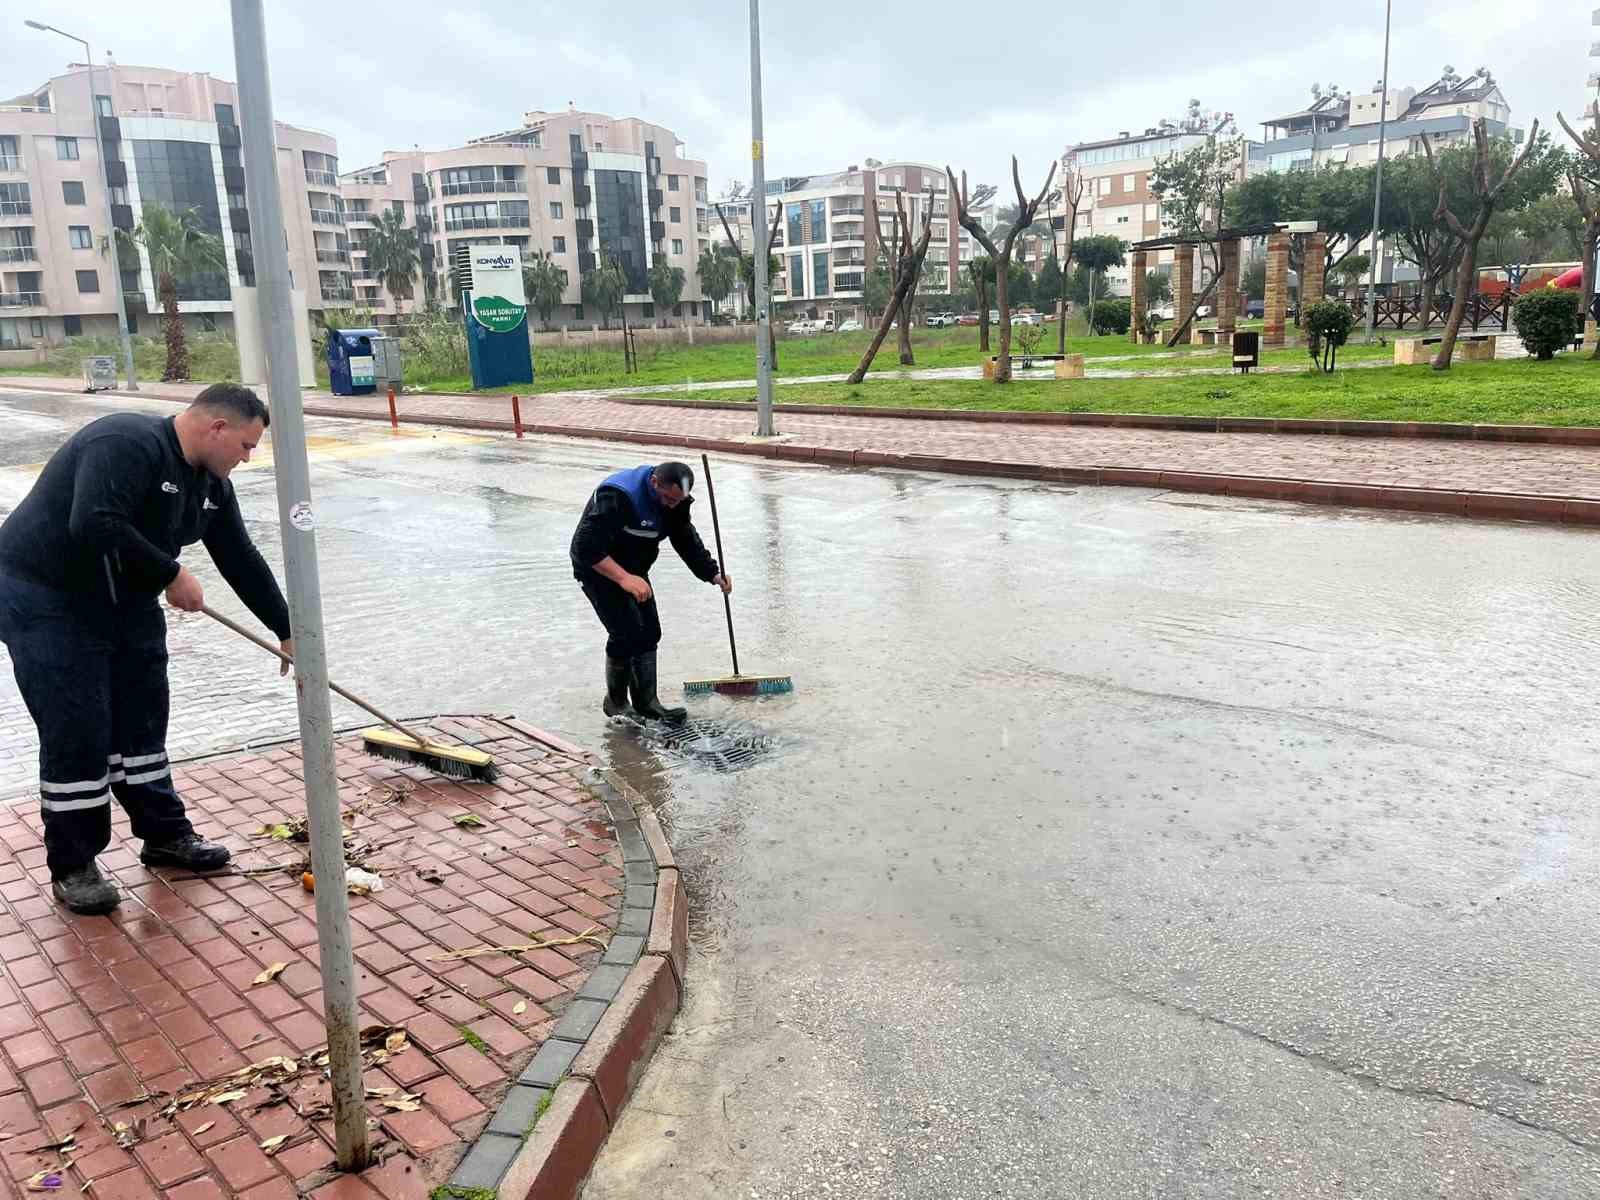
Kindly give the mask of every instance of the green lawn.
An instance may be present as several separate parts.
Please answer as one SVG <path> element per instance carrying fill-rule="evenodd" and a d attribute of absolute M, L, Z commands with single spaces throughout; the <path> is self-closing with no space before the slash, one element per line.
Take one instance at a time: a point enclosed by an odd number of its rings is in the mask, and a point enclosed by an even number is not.
<path fill-rule="evenodd" d="M 1457 364 L 1449 372 L 1435 372 L 1426 366 L 1373 368 L 1338 372 L 1165 378 L 1018 381 L 1004 386 L 977 380 L 869 380 L 861 385 L 825 384 L 784 386 L 776 391 L 779 412 L 786 403 L 986 410 L 1089 412 L 1566 425 L 1600 425 L 1600 365 L 1586 355 L 1564 354 L 1547 363 L 1530 359 Z M 704 399 L 751 400 L 750 388 L 700 393 Z"/>

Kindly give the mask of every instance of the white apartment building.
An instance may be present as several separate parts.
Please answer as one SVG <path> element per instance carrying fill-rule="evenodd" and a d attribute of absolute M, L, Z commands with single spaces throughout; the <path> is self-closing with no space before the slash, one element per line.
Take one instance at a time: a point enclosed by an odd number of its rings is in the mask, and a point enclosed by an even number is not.
<path fill-rule="evenodd" d="M 132 230 L 147 203 L 195 211 L 203 228 L 223 241 L 226 270 L 179 280 L 179 309 L 201 328 L 232 328 L 232 288 L 255 286 L 254 265 L 234 85 L 209 75 L 107 63 L 91 72 L 81 63 L 0 107 L 0 349 L 55 345 L 77 334 L 115 334 L 113 229 Z M 333 136 L 279 123 L 277 130 L 280 186 L 294 285 L 305 291 L 309 308 L 348 303 L 351 291 Z M 147 257 L 141 250 L 138 268 L 122 274 L 131 328 L 154 333 L 160 302 Z M 95 124 L 105 141 L 107 184 L 103 186 Z"/>
<path fill-rule="evenodd" d="M 686 157 L 684 143 L 669 130 L 635 118 L 617 118 L 570 109 L 563 113 L 527 112 L 520 127 L 446 150 L 385 153 L 382 163 L 345 174 L 341 180 L 351 238 L 353 278 L 359 303 L 379 314 L 394 314 L 395 302 L 368 268 L 364 247 L 374 217 L 385 208 L 397 208 L 418 233 L 420 265 L 415 302 L 430 292 L 449 302 L 448 272 L 457 248 L 474 245 L 515 245 L 526 257 L 543 250 L 567 272 L 568 286 L 551 326 L 599 324 L 599 314 L 583 312 L 581 276 L 603 261 L 615 261 L 629 281 L 624 305 L 630 323 L 709 319 L 709 303 L 702 298 L 695 269 L 700 251 L 713 243 L 706 163 Z M 647 283 L 652 266 L 661 260 L 684 271 L 686 286 L 672 312 L 657 312 Z"/>

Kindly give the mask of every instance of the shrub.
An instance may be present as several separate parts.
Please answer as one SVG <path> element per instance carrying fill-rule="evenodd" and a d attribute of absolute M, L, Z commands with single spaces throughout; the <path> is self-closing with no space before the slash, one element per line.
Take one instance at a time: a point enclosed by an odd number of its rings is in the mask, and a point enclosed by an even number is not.
<path fill-rule="evenodd" d="M 1096 334 L 1127 334 L 1131 321 L 1131 301 L 1125 297 L 1096 301 L 1090 312 L 1090 321 L 1091 331 Z"/>
<path fill-rule="evenodd" d="M 1580 298 L 1575 290 L 1567 289 L 1543 288 L 1528 293 L 1519 298 L 1514 306 L 1512 318 L 1515 329 L 1529 353 L 1539 360 L 1550 360 L 1556 351 L 1572 344 L 1581 330 Z"/>
<path fill-rule="evenodd" d="M 1333 372 L 1338 347 L 1344 345 L 1354 324 L 1354 313 L 1347 304 L 1337 301 L 1320 301 L 1310 305 L 1305 312 L 1305 322 L 1308 335 L 1307 349 L 1314 363 L 1326 372 Z"/>

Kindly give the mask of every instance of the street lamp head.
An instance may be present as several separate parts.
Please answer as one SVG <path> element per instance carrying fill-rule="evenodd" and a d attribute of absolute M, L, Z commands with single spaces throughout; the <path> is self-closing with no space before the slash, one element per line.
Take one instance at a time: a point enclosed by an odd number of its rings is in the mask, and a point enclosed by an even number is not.
<path fill-rule="evenodd" d="M 25 24 L 31 28 L 42 31 L 49 31 L 49 26 L 30 19 L 25 19 Z"/>

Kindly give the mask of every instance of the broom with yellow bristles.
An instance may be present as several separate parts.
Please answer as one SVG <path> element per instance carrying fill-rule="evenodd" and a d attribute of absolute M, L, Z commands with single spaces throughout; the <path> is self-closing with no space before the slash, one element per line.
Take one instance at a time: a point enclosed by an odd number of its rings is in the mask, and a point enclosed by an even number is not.
<path fill-rule="evenodd" d="M 330 680 L 330 690 L 381 720 L 393 730 L 371 729 L 362 731 L 363 747 L 367 753 L 404 763 L 423 766 L 434 773 L 488 782 L 495 780 L 496 774 L 491 756 L 473 747 L 443 744 L 419 736 L 369 703 Z M 294 660 L 280 649 L 207 606 L 202 606 L 202 612 L 227 628 L 292 666 Z"/>
<path fill-rule="evenodd" d="M 785 675 L 744 675 L 740 673 L 728 594 L 724 590 L 723 595 L 734 674 L 727 677 L 693 680 L 686 681 L 683 686 L 686 694 L 758 695 L 787 693 L 793 690 L 792 677 Z M 718 562 L 726 570 L 713 484 L 707 455 L 702 453 L 702 463 L 712 515 Z"/>

